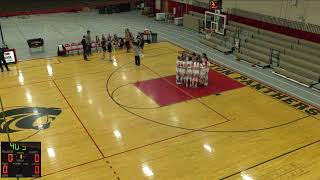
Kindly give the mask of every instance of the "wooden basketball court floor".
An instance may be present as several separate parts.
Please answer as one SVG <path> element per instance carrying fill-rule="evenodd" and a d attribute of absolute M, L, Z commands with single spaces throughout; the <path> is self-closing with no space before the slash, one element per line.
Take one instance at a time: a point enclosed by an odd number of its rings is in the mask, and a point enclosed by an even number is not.
<path fill-rule="evenodd" d="M 122 51 L 114 53 L 117 62 L 101 61 L 100 54 L 96 54 L 87 62 L 77 55 L 62 58 L 40 59 L 21 62 L 11 67 L 11 72 L 1 73 L 0 92 L 10 133 L 5 132 L 3 118 L 1 126 L 1 141 L 41 141 L 42 145 L 42 179 L 125 179 L 129 180 L 146 179 L 241 179 L 249 180 L 258 179 L 320 179 L 320 110 L 299 100 L 267 86 L 260 82 L 217 64 L 212 64 L 211 72 L 221 80 L 212 78 L 211 86 L 215 90 L 203 96 L 191 95 L 196 91 L 177 87 L 167 77 L 175 74 L 176 59 L 182 49 L 168 42 L 155 43 L 145 47 L 145 55 L 139 68 L 134 65 L 133 54 Z M 161 104 L 157 100 L 168 100 L 168 104 Z M 239 84 L 228 89 L 228 83 Z"/>

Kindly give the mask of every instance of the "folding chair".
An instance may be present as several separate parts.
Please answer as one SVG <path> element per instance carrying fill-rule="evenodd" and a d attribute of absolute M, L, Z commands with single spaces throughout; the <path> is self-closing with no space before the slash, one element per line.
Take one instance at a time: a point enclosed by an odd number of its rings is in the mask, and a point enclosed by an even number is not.
<path fill-rule="evenodd" d="M 68 54 L 69 56 L 70 52 L 72 52 L 72 48 L 70 44 L 64 44 L 64 46 L 66 49 L 66 54 Z"/>
<path fill-rule="evenodd" d="M 78 55 L 80 53 L 79 50 L 77 43 L 72 43 L 71 45 L 71 49 L 73 52 L 77 51 Z"/>
<path fill-rule="evenodd" d="M 77 45 L 77 47 L 79 51 L 80 54 L 83 50 L 83 46 L 80 41 Z"/>
<path fill-rule="evenodd" d="M 95 49 L 97 53 L 97 46 L 96 42 L 92 41 L 91 45 L 91 49 Z"/>

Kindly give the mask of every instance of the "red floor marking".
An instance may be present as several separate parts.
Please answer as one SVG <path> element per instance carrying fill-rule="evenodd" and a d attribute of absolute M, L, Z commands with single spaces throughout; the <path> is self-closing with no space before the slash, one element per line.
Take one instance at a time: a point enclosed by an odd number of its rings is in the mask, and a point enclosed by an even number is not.
<path fill-rule="evenodd" d="M 173 86 L 167 82 L 166 81 L 165 79 L 159 78 L 157 79 L 149 80 L 135 83 L 135 86 L 138 88 L 148 96 L 154 100 L 161 106 L 163 106 L 175 103 L 192 99 L 193 98 L 189 96 L 184 93 L 181 93 L 181 90 L 177 87 Z"/>
<path fill-rule="evenodd" d="M 175 84 L 176 76 L 174 75 L 156 79 L 139 82 L 134 85 L 160 105 L 164 106 L 181 102 L 195 98 L 206 96 L 223 92 L 239 88 L 246 86 L 245 85 L 226 76 L 212 70 L 209 70 L 209 85 L 206 87 L 191 88 L 187 88 L 183 86 L 179 86 Z"/>
<path fill-rule="evenodd" d="M 102 156 L 103 157 L 105 157 L 103 153 L 100 148 L 99 148 L 97 144 L 87 129 L 83 123 L 80 118 L 77 114 L 74 109 L 64 95 L 61 90 L 58 86 L 54 80 L 52 80 L 52 81 L 62 96 L 67 103 L 70 108 L 74 114 L 75 115 L 82 126 L 92 141 Z"/>

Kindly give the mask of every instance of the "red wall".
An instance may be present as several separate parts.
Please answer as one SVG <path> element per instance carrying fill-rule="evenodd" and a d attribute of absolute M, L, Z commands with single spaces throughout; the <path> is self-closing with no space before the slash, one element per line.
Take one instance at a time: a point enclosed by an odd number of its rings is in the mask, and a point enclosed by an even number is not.
<path fill-rule="evenodd" d="M 145 0 L 145 7 L 153 7 L 151 8 L 155 9 L 155 0 Z"/>
<path fill-rule="evenodd" d="M 176 8 L 176 17 L 180 17 L 183 16 L 183 15 L 188 13 L 188 11 L 193 11 L 201 13 L 205 13 L 205 11 L 209 10 L 204 8 L 203 8 L 190 5 L 177 2 L 169 0 L 168 4 L 169 8 L 168 6 L 169 13 L 173 13 L 173 8 Z"/>

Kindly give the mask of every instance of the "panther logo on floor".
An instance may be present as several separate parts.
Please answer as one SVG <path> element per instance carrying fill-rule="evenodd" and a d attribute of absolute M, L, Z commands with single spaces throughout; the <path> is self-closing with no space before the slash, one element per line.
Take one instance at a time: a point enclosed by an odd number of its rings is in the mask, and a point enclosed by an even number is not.
<path fill-rule="evenodd" d="M 0 133 L 12 133 L 17 132 L 28 129 L 41 130 L 49 128 L 52 121 L 54 121 L 58 115 L 62 112 L 60 108 L 56 108 L 34 107 L 15 107 L 14 109 L 10 109 L 3 112 L 4 113 L 0 112 Z M 3 118 L 5 115 L 5 119 Z"/>

